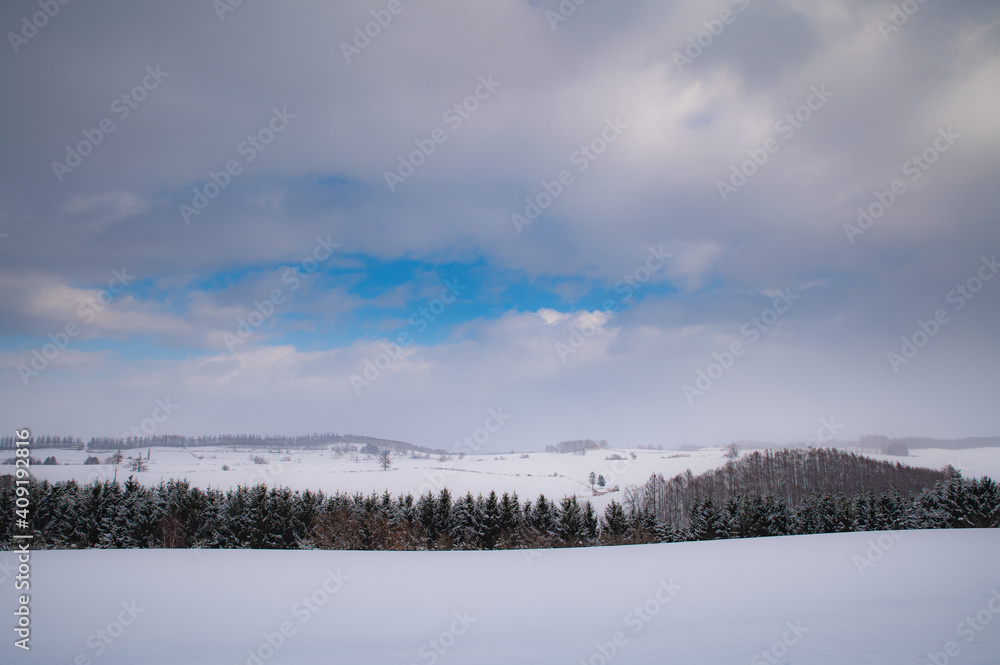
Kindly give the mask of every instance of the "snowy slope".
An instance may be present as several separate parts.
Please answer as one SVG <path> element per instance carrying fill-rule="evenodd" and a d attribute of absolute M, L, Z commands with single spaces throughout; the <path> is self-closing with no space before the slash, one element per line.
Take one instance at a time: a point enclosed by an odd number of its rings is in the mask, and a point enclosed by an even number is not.
<path fill-rule="evenodd" d="M 523 500 L 536 498 L 540 494 L 556 499 L 566 496 L 593 497 L 588 478 L 589 472 L 605 476 L 609 488 L 617 484 L 623 490 L 628 485 L 641 485 L 653 472 L 672 476 L 690 469 L 696 474 L 721 466 L 727 461 L 721 448 L 681 454 L 675 451 L 621 450 L 591 451 L 585 455 L 547 453 L 532 453 L 525 459 L 518 453 L 510 454 L 454 456 L 443 463 L 438 455 L 428 459 L 394 458 L 392 470 L 382 470 L 374 458 L 335 457 L 330 451 L 292 451 L 288 454 L 263 451 L 231 451 L 219 449 L 191 449 L 153 448 L 150 470 L 137 476 L 147 485 L 171 478 L 185 478 L 195 486 L 227 489 L 238 485 L 259 482 L 302 490 L 381 492 L 387 489 L 393 494 L 437 492 L 446 486 L 455 496 L 467 493 L 516 492 Z M 111 477 L 115 469 L 107 465 L 82 466 L 87 453 L 74 451 L 39 451 L 36 456 L 55 455 L 61 464 L 57 466 L 35 466 L 32 471 L 37 478 L 53 481 L 75 478 L 81 481 Z M 595 498 L 595 507 L 601 507 L 614 496 L 621 502 L 621 493 Z M 118 470 L 118 480 L 124 480 L 130 474 L 123 467 Z M 269 464 L 254 464 L 252 456 L 263 456 Z M 615 455 L 625 459 L 606 459 Z M 223 464 L 231 469 L 223 472 Z"/>
<path fill-rule="evenodd" d="M 590 471 L 605 476 L 610 486 L 642 485 L 654 472 L 668 478 L 690 469 L 696 475 L 725 464 L 724 450 L 720 448 L 689 452 L 611 449 L 589 452 L 585 455 L 534 453 L 523 459 L 518 453 L 509 454 L 454 456 L 443 462 L 437 456 L 429 459 L 393 458 L 393 469 L 384 472 L 372 457 L 337 457 L 328 450 L 279 452 L 241 450 L 153 448 L 150 470 L 137 475 L 142 482 L 152 485 L 171 478 L 185 478 L 196 487 L 229 489 L 237 485 L 264 482 L 272 486 L 282 485 L 301 490 L 380 492 L 387 489 L 394 495 L 409 493 L 418 494 L 448 488 L 455 497 L 467 493 L 516 492 L 523 501 L 544 494 L 552 500 L 571 495 L 591 499 L 599 511 L 614 497 L 621 501 L 621 492 L 593 498 L 588 479 Z M 872 458 L 937 469 L 950 463 L 971 478 L 986 475 L 1000 480 L 1000 447 L 964 450 L 919 450 L 904 458 L 871 454 Z M 82 466 L 88 453 L 75 451 L 38 450 L 35 457 L 57 456 L 59 466 L 37 466 L 32 470 L 37 478 L 53 481 L 75 478 L 82 482 L 113 477 L 114 468 L 106 465 Z M 252 456 L 263 456 L 268 464 L 254 464 Z M 119 481 L 129 477 L 123 466 L 118 472 Z M 615 454 L 625 459 L 616 461 L 607 459 Z"/>
<path fill-rule="evenodd" d="M 909 665 L 930 662 L 926 654 L 953 651 L 947 662 L 975 665 L 999 662 L 1000 640 L 1000 530 L 957 530 L 936 532 L 862 533 L 571 550 L 484 552 L 49 551 L 31 554 L 33 648 L 29 655 L 13 647 L 9 627 L 0 648 L 0 663 L 136 665 L 150 664 L 341 663 L 372 665 L 518 663 L 690 663 L 720 665 L 768 663 Z M 0 612 L 10 626 L 14 604 L 11 574 L 5 574 L 0 589 Z M 958 624 L 971 616 L 979 630 Z M 13 554 L 2 553 L 0 564 L 13 562 Z"/>

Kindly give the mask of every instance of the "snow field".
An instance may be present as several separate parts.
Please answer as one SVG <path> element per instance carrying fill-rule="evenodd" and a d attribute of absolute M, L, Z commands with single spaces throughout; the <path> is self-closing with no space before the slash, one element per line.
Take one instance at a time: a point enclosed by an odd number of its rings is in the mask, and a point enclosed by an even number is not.
<path fill-rule="evenodd" d="M 11 634 L 0 644 L 0 662 L 54 665 L 292 664 L 363 663 L 373 665 L 523 663 L 610 664 L 695 663 L 707 665 L 847 663 L 889 665 L 994 664 L 1000 651 L 1000 529 L 841 534 L 618 547 L 492 552 L 210 551 L 173 550 L 46 551 L 31 553 L 32 650 L 14 649 Z M 10 623 L 15 601 L 11 574 L 0 581 L 0 610 Z M 12 564 L 14 553 L 1 553 L 0 570 Z"/>
<path fill-rule="evenodd" d="M 454 456 L 442 462 L 439 455 L 417 460 L 407 456 L 394 457 L 392 470 L 382 470 L 374 458 L 337 457 L 328 450 L 277 452 L 266 450 L 250 450 L 153 448 L 150 470 L 136 475 L 147 486 L 173 478 L 187 479 L 195 487 L 225 489 L 262 482 L 270 486 L 287 486 L 294 490 L 322 490 L 329 494 L 339 491 L 367 493 L 389 491 L 393 496 L 408 493 L 417 495 L 447 487 L 453 495 L 516 492 L 521 500 L 535 499 L 540 493 L 555 501 L 567 495 L 589 499 L 600 512 L 613 498 L 621 502 L 625 487 L 644 484 L 653 472 L 668 478 L 690 469 L 694 476 L 727 463 L 721 447 L 690 452 L 614 449 L 591 451 L 584 455 L 531 452 L 525 459 L 518 453 Z M 963 450 L 916 450 L 908 458 L 869 455 L 875 459 L 937 469 L 951 463 L 968 477 L 987 475 L 1000 480 L 1000 447 Z M 73 478 L 83 482 L 114 477 L 114 466 L 81 464 L 91 452 L 42 449 L 34 452 L 35 457 L 57 456 L 59 466 L 35 466 L 32 470 L 35 477 L 53 482 Z M 594 497 L 587 477 L 591 471 L 605 477 L 608 489 L 618 484 L 620 492 Z M 118 481 L 124 481 L 131 473 L 122 465 L 118 470 Z M 265 457 L 267 464 L 254 464 L 253 456 Z M 93 453 L 103 460 L 111 453 Z M 126 456 L 137 455 L 139 451 L 126 451 Z M 623 460 L 608 460 L 615 454 Z"/>

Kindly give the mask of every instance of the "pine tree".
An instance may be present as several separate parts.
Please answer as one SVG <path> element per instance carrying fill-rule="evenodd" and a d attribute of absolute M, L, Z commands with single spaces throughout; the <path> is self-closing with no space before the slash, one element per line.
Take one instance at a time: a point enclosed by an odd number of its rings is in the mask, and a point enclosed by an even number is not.
<path fill-rule="evenodd" d="M 1000 525 L 1000 489 L 992 479 L 985 477 L 979 480 L 966 480 L 958 471 L 953 471 L 947 479 L 938 482 L 935 487 L 924 491 L 915 502 L 923 516 L 922 524 L 924 528 L 992 528 Z"/>
<path fill-rule="evenodd" d="M 524 518 L 517 494 L 509 495 L 505 493 L 501 496 L 499 513 L 500 517 L 500 543 L 502 547 L 515 547 L 520 541 L 521 530 L 524 524 Z"/>
<path fill-rule="evenodd" d="M 451 510 L 450 529 L 450 534 L 452 545 L 455 549 L 478 549 L 480 536 L 478 529 L 475 501 L 470 491 L 465 497 L 456 501 Z"/>
<path fill-rule="evenodd" d="M 591 545 L 596 544 L 598 535 L 598 518 L 594 509 L 590 501 L 585 501 L 582 510 L 582 521 L 583 525 L 582 536 L 583 545 Z"/>
<path fill-rule="evenodd" d="M 437 503 L 435 510 L 435 530 L 438 539 L 445 539 L 446 542 L 450 537 L 451 525 L 452 501 L 450 492 L 446 488 L 441 490 L 438 496 Z M 446 548 L 450 547 L 448 542 L 439 543 Z"/>
<path fill-rule="evenodd" d="M 428 548 L 432 546 L 438 536 L 437 522 L 436 513 L 437 513 L 436 502 L 431 492 L 429 491 L 418 499 L 416 506 L 416 516 L 418 521 L 422 528 L 425 539 L 425 544 Z"/>
<path fill-rule="evenodd" d="M 629 540 L 633 544 L 645 544 L 659 542 L 661 534 L 658 531 L 658 523 L 656 516 L 651 507 L 647 506 L 642 507 L 630 511 L 628 517 L 630 528 Z"/>
<path fill-rule="evenodd" d="M 561 500 L 557 520 L 556 532 L 562 545 L 566 546 L 575 547 L 580 545 L 585 535 L 583 515 L 576 497 L 566 497 Z"/>
<path fill-rule="evenodd" d="M 541 493 L 533 506 L 529 502 L 525 507 L 525 516 L 527 521 L 530 515 L 531 547 L 548 547 L 553 545 L 558 538 L 556 514 L 555 506 L 544 497 Z"/>
<path fill-rule="evenodd" d="M 730 536 L 737 538 L 775 536 L 784 534 L 787 529 L 787 509 L 783 501 L 773 496 L 762 496 L 759 492 L 753 491 L 747 494 L 731 496 L 726 502 L 725 516 Z"/>
<path fill-rule="evenodd" d="M 501 516 L 500 503 L 495 492 L 491 491 L 479 508 L 480 520 L 481 520 L 480 529 L 481 544 L 484 549 L 495 549 L 500 539 L 501 531 Z"/>
<path fill-rule="evenodd" d="M 695 504 L 690 517 L 689 533 L 692 540 L 712 540 L 728 538 L 728 530 L 724 514 L 715 504 L 712 499 L 708 498 Z"/>
<path fill-rule="evenodd" d="M 629 523 L 624 510 L 616 501 L 612 500 L 606 507 L 602 516 L 600 523 L 601 543 L 606 544 L 615 545 L 623 543 L 630 528 Z"/>

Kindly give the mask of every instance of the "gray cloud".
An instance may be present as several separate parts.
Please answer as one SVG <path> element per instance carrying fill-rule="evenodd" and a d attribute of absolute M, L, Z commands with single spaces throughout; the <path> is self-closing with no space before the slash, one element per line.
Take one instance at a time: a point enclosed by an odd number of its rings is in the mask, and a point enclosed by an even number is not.
<path fill-rule="evenodd" d="M 429 442 L 457 434 L 462 416 L 499 403 L 520 408 L 510 435 L 534 444 L 571 436 L 721 442 L 729 438 L 807 437 L 814 420 L 836 414 L 858 433 L 994 434 L 1000 425 L 985 404 L 997 369 L 998 286 L 990 285 L 958 312 L 947 295 L 999 249 L 997 172 L 1000 168 L 1000 8 L 993 2 L 926 3 L 897 30 L 883 33 L 892 2 L 756 3 L 586 3 L 553 31 L 544 16 L 559 3 L 408 3 L 348 64 L 340 47 L 386 3 L 245 3 L 220 20 L 209 2 L 69 4 L 15 54 L 7 42 L 1 56 L 3 138 L 0 160 L 0 307 L 5 335 L 2 419 L 34 417 L 47 427 L 112 433 L 143 400 L 167 390 L 191 396 L 173 425 L 190 431 L 351 429 Z M 644 258 L 647 246 L 665 244 L 676 253 L 666 272 L 678 293 L 647 298 L 615 318 L 612 334 L 567 368 L 554 352 L 559 327 L 528 311 L 468 323 L 444 343 L 420 348 L 405 366 L 359 400 L 348 384 L 370 341 L 318 351 L 271 345 L 265 332 L 236 357 L 220 356 L 219 336 L 281 269 L 307 253 L 318 234 L 340 241 L 344 254 L 438 262 L 482 260 L 498 274 L 564 280 L 554 289 L 563 302 L 575 302 L 578 283 L 612 285 Z M 100 288 L 110 270 L 128 265 L 159 299 L 128 293 L 88 336 L 188 349 L 190 358 L 137 359 L 134 351 L 76 350 L 60 361 L 95 370 L 62 383 L 46 376 L 26 391 L 13 368 L 60 323 L 76 297 Z M 679 388 L 740 334 L 739 327 L 766 302 L 761 291 L 803 287 L 802 303 L 693 409 Z M 343 338 L 342 315 L 364 305 L 397 306 L 432 283 L 398 285 L 379 301 L 362 302 L 349 277 L 302 292 L 291 309 Z M 885 355 L 942 306 L 954 320 L 901 374 L 893 374 Z M 178 208 L 232 159 L 242 168 L 205 210 L 186 225 Z M 566 168 L 575 181 L 520 235 L 510 219 Z M 726 7 L 737 7 L 734 20 L 681 72 L 672 55 Z M 716 186 L 772 136 L 781 148 L 725 203 Z M 383 176 L 440 127 L 448 138 L 392 193 Z M 105 118 L 115 127 L 60 183 L 51 166 Z M 907 190 L 852 244 L 843 229 L 899 178 Z M 577 171 L 571 157 L 616 116 L 629 128 L 583 171 Z M 825 84 L 834 95 L 787 139 L 774 126 Z M 250 162 L 240 146 L 284 108 L 296 117 Z M 913 182 L 905 169 L 948 127 L 961 137 Z M 454 129 L 445 116 L 491 74 L 501 85 Z M 119 100 L 158 66 L 168 75 L 124 116 Z M 190 282 L 217 273 L 248 270 L 254 275 L 228 288 L 201 292 Z M 2 32 L 15 31 L 37 5 L 21 0 L 0 7 Z"/>

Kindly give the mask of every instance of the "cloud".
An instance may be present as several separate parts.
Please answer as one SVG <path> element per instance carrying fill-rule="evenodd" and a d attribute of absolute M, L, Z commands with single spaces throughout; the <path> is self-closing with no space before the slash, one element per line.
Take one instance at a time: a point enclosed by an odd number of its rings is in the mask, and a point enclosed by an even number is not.
<path fill-rule="evenodd" d="M 503 447 L 581 436 L 638 443 L 808 436 L 818 418 L 837 415 L 859 432 L 995 433 L 1000 423 L 981 405 L 996 368 L 997 288 L 985 287 L 899 377 L 885 357 L 934 312 L 1000 247 L 1000 194 L 993 181 L 1000 167 L 1000 11 L 995 2 L 929 3 L 890 30 L 892 7 L 852 1 L 586 3 L 553 30 L 544 13 L 559 3 L 412 3 L 347 63 L 342 46 L 370 19 L 370 6 L 305 2 L 245 3 L 220 21 L 210 4 L 143 6 L 119 0 L 71 8 L 0 64 L 8 95 L 0 106 L 6 132 L 0 172 L 0 327 L 7 368 L 60 329 L 125 265 L 136 280 L 85 325 L 73 357 L 94 370 L 88 379 L 58 363 L 27 392 L 10 370 L 4 378 L 5 418 L 16 412 L 71 431 L 120 432 L 159 390 L 187 395 L 186 409 L 170 424 L 188 431 L 349 429 L 441 444 L 490 406 L 518 407 Z M 679 389 L 739 337 L 741 326 L 790 286 L 803 290 L 803 301 L 692 409 Z M 349 378 L 439 293 L 441 279 L 467 279 L 470 288 L 371 390 L 356 396 Z M 225 340 L 277 288 L 288 300 L 231 354 Z M 556 350 L 610 299 L 621 307 L 564 364 Z M 661 245 L 673 256 L 627 301 L 615 287 Z M 320 237 L 340 243 L 337 252 L 294 291 L 283 275 L 308 259 Z M 60 183 L 52 167 L 106 119 L 115 125 Z M 565 173 L 573 177 L 520 235 L 510 219 Z M 888 193 L 897 179 L 906 185 L 880 217 L 852 242 L 844 227 Z M 150 66 L 168 73 L 127 115 L 116 102 L 141 86 Z M 909 166 L 933 147 L 942 130 L 961 136 L 913 180 Z M 212 182 L 220 190 L 187 225 L 179 210 Z M 414 150 L 424 156 L 394 192 L 385 181 Z M 724 201 L 718 187 L 742 168 L 753 173 Z M 17 26 L 24 9 L 0 6 L 0 25 Z M 678 67 L 690 39 L 702 41 L 700 54 Z M 833 93 L 819 108 L 807 107 L 816 87 Z M 614 142 L 601 137 L 609 121 L 624 129 Z M 280 133 L 269 126 L 277 112 L 290 119 Z M 734 11 L 731 23 L 716 24 L 723 9 Z M 481 78 L 497 82 L 484 97 Z"/>

